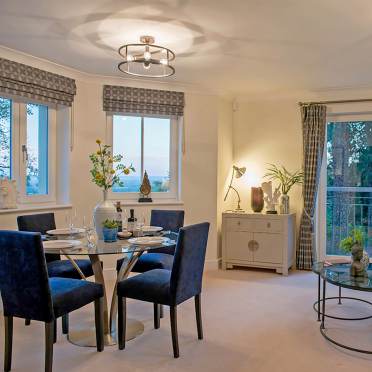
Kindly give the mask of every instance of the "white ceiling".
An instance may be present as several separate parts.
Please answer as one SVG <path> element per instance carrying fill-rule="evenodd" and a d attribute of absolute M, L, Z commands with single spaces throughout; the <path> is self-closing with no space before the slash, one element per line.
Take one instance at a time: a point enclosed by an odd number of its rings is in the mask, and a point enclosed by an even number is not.
<path fill-rule="evenodd" d="M 139 35 L 148 34 L 155 36 L 156 43 L 174 50 L 177 55 L 175 63 L 176 75 L 168 79 L 181 83 L 196 84 L 215 90 L 236 94 L 262 94 L 296 90 L 314 90 L 326 88 L 372 86 L 372 1 L 368 0 L 161 0 L 150 1 L 138 0 L 120 1 L 84 0 L 0 0 L 0 44 L 39 57 L 89 73 L 116 76 L 121 75 L 116 66 L 120 60 L 116 49 L 122 44 L 138 41 Z"/>

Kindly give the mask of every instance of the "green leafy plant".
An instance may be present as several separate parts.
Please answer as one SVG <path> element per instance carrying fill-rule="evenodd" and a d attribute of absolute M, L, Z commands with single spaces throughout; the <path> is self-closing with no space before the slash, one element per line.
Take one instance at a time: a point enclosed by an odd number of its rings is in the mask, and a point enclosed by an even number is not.
<path fill-rule="evenodd" d="M 108 229 L 114 229 L 118 228 L 118 222 L 114 220 L 112 220 L 106 219 L 103 223 L 103 227 L 107 228 Z"/>
<path fill-rule="evenodd" d="M 354 227 L 350 232 L 349 236 L 340 241 L 340 245 L 339 245 L 342 250 L 348 253 L 351 253 L 353 246 L 357 244 L 363 247 L 365 239 L 365 234 L 362 228 L 363 227 Z"/>
<path fill-rule="evenodd" d="M 121 155 L 112 155 L 111 150 L 111 146 L 107 145 L 101 143 L 101 140 L 97 139 L 96 142 L 98 146 L 98 150 L 94 153 L 89 156 L 92 163 L 93 167 L 90 171 L 92 177 L 92 181 L 98 186 L 106 190 L 112 188 L 115 184 L 122 188 L 124 185 L 120 178 L 122 174 L 128 175 L 131 172 L 135 172 L 133 165 L 127 166 L 121 163 L 123 156 Z"/>
<path fill-rule="evenodd" d="M 304 175 L 302 170 L 298 170 L 292 173 L 287 170 L 284 166 L 279 167 L 273 164 L 269 164 L 269 168 L 263 178 L 267 178 L 270 180 L 276 180 L 280 182 L 280 186 L 282 194 L 288 194 L 293 185 L 298 184 L 302 184 L 303 182 Z"/>

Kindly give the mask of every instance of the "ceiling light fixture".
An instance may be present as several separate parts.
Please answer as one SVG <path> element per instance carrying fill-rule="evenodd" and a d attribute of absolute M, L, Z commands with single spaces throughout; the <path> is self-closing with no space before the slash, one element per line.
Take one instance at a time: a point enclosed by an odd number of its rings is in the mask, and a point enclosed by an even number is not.
<path fill-rule="evenodd" d="M 161 78 L 170 76 L 175 73 L 175 68 L 169 64 L 175 59 L 175 53 L 169 49 L 161 46 L 155 45 L 155 39 L 151 36 L 141 36 L 139 44 L 127 44 L 120 47 L 118 52 L 125 60 L 118 64 L 118 69 L 122 72 L 131 75 L 142 77 Z"/>

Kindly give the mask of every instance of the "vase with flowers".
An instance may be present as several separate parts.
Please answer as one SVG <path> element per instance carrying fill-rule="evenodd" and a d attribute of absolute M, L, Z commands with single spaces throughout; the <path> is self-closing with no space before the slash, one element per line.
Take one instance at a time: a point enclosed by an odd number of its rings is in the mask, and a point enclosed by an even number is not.
<path fill-rule="evenodd" d="M 122 163 L 123 157 L 122 155 L 113 155 L 111 151 L 111 146 L 102 143 L 98 138 L 96 142 L 98 146 L 98 150 L 94 153 L 90 154 L 89 157 L 92 163 L 92 168 L 90 171 L 92 177 L 92 181 L 103 190 L 103 201 L 96 206 L 94 210 L 94 223 L 99 240 L 103 240 L 103 222 L 109 219 L 115 219 L 116 215 L 116 209 L 111 201 L 108 200 L 108 191 L 115 185 L 122 187 L 124 182 L 120 179 L 122 175 L 126 175 L 136 171 L 132 165 L 127 166 Z"/>
<path fill-rule="evenodd" d="M 295 184 L 302 184 L 304 175 L 302 170 L 298 170 L 292 173 L 287 170 L 284 166 L 279 167 L 273 164 L 269 164 L 269 167 L 264 177 L 271 180 L 275 180 L 279 181 L 279 185 L 281 189 L 280 206 L 280 214 L 289 214 L 290 212 L 289 197 L 288 193 Z"/>

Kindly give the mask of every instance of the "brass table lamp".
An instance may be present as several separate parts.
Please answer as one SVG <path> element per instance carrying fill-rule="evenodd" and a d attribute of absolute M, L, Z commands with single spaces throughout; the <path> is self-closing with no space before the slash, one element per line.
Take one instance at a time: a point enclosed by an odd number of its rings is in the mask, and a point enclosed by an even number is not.
<path fill-rule="evenodd" d="M 240 206 L 240 202 L 241 202 L 240 196 L 238 192 L 232 185 L 234 177 L 234 175 L 236 179 L 240 178 L 244 175 L 246 171 L 246 167 L 240 167 L 240 168 L 234 165 L 233 167 L 233 171 L 230 183 L 224 199 L 225 202 L 229 193 L 230 189 L 234 190 L 237 195 L 238 199 L 237 207 L 234 211 L 243 212 L 243 210 Z"/>

